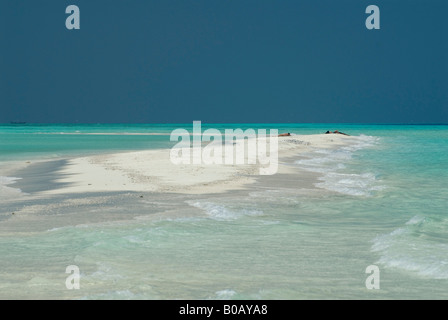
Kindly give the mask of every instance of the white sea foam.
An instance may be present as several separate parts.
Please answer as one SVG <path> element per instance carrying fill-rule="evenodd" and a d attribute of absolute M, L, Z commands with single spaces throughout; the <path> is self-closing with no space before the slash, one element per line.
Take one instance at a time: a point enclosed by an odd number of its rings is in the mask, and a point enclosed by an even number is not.
<path fill-rule="evenodd" d="M 263 215 L 263 211 L 259 210 L 237 209 L 229 208 L 223 205 L 218 204 L 210 202 L 200 201 L 187 201 L 188 204 L 194 207 L 198 208 L 202 210 L 210 217 L 217 220 L 234 220 L 240 218 L 244 216 L 254 216 Z"/>
<path fill-rule="evenodd" d="M 226 300 L 230 299 L 236 295 L 237 293 L 236 291 L 228 289 L 224 290 L 222 290 L 215 292 L 216 298 L 218 300 Z"/>
<path fill-rule="evenodd" d="M 22 178 L 0 176 L 0 200 L 5 200 L 19 196 L 24 193 L 18 188 L 14 188 L 9 186 L 9 185 L 13 184 L 18 180 Z"/>
<path fill-rule="evenodd" d="M 415 216 L 409 220 L 406 224 L 407 225 L 414 225 L 419 224 L 425 221 L 425 217 L 419 216 Z"/>
<path fill-rule="evenodd" d="M 10 177 L 0 176 L 0 185 L 7 185 L 15 183 L 18 180 L 22 178 L 13 177 Z"/>
<path fill-rule="evenodd" d="M 433 235 L 437 232 L 433 229 L 439 222 L 429 221 L 425 217 L 417 216 L 413 216 L 405 225 L 394 230 L 391 233 L 378 236 L 373 240 L 373 244 L 371 250 L 380 254 L 380 258 L 377 263 L 389 268 L 399 269 L 407 272 L 411 272 L 419 276 L 435 279 L 448 279 L 448 244 L 432 241 L 428 235 Z"/>
<path fill-rule="evenodd" d="M 116 281 L 127 278 L 128 277 L 118 272 L 115 268 L 108 264 L 103 262 L 96 262 L 97 266 L 97 270 L 90 274 L 82 274 L 82 277 L 86 279 L 84 280 L 97 281 Z"/>
<path fill-rule="evenodd" d="M 330 172 L 318 179 L 322 181 L 322 182 L 316 184 L 317 187 L 325 188 L 325 189 L 345 194 L 356 196 L 370 196 L 373 191 L 378 191 L 383 189 L 383 187 L 375 184 L 377 181 L 375 176 L 373 173 L 351 174 Z"/>
<path fill-rule="evenodd" d="M 322 182 L 316 183 L 317 187 L 345 194 L 356 196 L 370 196 L 375 191 L 382 190 L 383 186 L 379 185 L 375 174 L 371 172 L 350 172 L 348 169 L 350 163 L 353 159 L 353 155 L 356 151 L 373 146 L 378 142 L 378 138 L 370 136 L 361 136 L 357 137 L 353 137 L 353 143 L 336 149 L 317 149 L 307 154 L 308 158 L 295 161 L 295 163 L 300 169 L 323 174 L 319 179 Z"/>

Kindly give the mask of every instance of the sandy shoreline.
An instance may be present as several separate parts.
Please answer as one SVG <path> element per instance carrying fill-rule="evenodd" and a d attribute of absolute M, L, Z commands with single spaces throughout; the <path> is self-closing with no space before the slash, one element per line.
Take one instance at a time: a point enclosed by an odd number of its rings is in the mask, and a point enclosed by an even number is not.
<path fill-rule="evenodd" d="M 315 187 L 319 177 L 318 173 L 301 170 L 292 163 L 297 160 L 316 150 L 336 148 L 356 143 L 357 137 L 320 134 L 322 135 L 298 135 L 278 137 L 278 172 L 273 175 L 259 175 L 260 164 L 248 165 L 215 165 L 173 164 L 170 160 L 170 149 L 157 149 L 141 151 L 101 154 L 90 156 L 34 161 L 24 161 L 11 166 L 9 170 L 1 173 L 11 177 L 21 178 L 14 183 L 3 187 L 15 192 L 2 199 L 3 207 L 0 211 L 0 233 L 5 234 L 21 232 L 44 231 L 71 225 L 80 225 L 96 223 L 110 223 L 114 221 L 132 221 L 141 217 L 155 219 L 160 215 L 172 217 L 202 214 L 202 210 L 188 205 L 189 201 L 195 202 L 199 198 L 212 199 L 218 197 L 249 196 L 249 194 L 265 197 L 264 191 L 271 191 L 277 196 L 284 193 L 300 195 L 321 194 L 325 190 Z"/>
<path fill-rule="evenodd" d="M 57 171 L 59 178 L 56 182 L 62 187 L 43 192 L 48 195 L 55 194 L 128 191 L 133 192 L 167 192 L 193 194 L 216 193 L 247 188 L 259 175 L 260 163 L 239 165 L 217 164 L 173 164 L 170 160 L 170 148 L 153 150 L 106 154 L 76 158 L 67 160 L 67 164 Z M 283 174 L 291 172 L 292 168 L 284 165 L 285 159 L 302 154 L 317 148 L 331 148 L 351 143 L 352 137 L 334 134 L 320 134 L 316 135 L 298 135 L 279 137 L 278 142 L 279 155 L 278 160 L 278 174 Z"/>

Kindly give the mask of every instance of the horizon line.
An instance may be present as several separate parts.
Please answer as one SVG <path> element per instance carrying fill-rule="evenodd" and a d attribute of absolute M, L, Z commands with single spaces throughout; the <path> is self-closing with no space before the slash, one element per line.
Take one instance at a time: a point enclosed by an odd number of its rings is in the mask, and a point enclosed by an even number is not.
<path fill-rule="evenodd" d="M 201 121 L 202 124 L 216 124 L 223 125 L 227 124 L 234 125 L 254 124 L 263 125 L 330 125 L 334 124 L 343 125 L 448 125 L 448 123 L 442 122 L 438 123 L 434 122 L 411 123 L 390 123 L 374 122 L 370 123 L 358 122 L 299 122 L 295 123 L 287 122 L 273 122 L 271 123 L 255 122 L 204 122 L 200 120 L 193 120 L 190 122 L 177 122 L 167 123 L 163 122 L 155 123 L 157 122 L 142 123 L 138 123 L 132 122 L 128 123 L 118 122 L 103 122 L 105 123 L 97 122 L 36 122 L 0 122 L 0 126 L 8 125 L 21 126 L 44 125 L 179 125 L 190 124 L 194 121 Z"/>

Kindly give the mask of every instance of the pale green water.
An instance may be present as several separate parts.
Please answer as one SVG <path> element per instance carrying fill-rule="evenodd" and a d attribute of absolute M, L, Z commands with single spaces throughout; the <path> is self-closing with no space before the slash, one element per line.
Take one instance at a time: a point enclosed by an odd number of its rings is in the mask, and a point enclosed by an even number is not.
<path fill-rule="evenodd" d="M 14 184 L 5 185 L 7 178 L 3 178 L 3 205 L 0 211 L 0 225 L 10 219 L 31 218 L 35 233 L 22 229 L 12 233 L 0 228 L 0 298 L 113 299 L 438 299 L 448 299 L 448 189 L 444 186 L 448 180 L 448 126 L 334 125 L 249 125 L 233 125 L 233 127 L 278 128 L 280 132 L 311 134 L 337 129 L 360 137 L 355 145 L 330 152 L 318 150 L 292 161 L 290 165 L 319 174 L 315 190 L 272 189 L 261 183 L 253 185 L 250 190 L 219 195 L 201 195 L 197 196 L 156 194 L 107 194 L 30 198 L 13 193 Z M 191 125 L 131 126 L 0 126 L 0 161 L 22 161 L 29 158 L 60 158 L 95 152 L 170 147 L 169 135 L 124 136 L 68 134 L 128 132 L 169 134 L 174 127 L 191 129 Z M 81 270 L 80 290 L 67 290 L 65 285 L 67 265 L 77 265 Z M 380 290 L 367 290 L 365 268 L 373 264 L 379 266 L 381 283 Z M 218 128 L 233 128 L 229 125 L 209 125 Z"/>

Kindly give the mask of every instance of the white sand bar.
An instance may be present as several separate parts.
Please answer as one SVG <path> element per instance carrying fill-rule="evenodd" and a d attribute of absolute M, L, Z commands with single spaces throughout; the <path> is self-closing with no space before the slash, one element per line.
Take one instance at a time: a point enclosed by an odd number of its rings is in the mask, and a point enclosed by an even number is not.
<path fill-rule="evenodd" d="M 230 165 L 226 164 L 173 164 L 170 158 L 170 148 L 144 151 L 107 154 L 70 159 L 67 166 L 60 170 L 61 177 L 57 182 L 65 183 L 65 187 L 45 192 L 53 194 L 118 191 L 157 192 L 170 192 L 196 194 L 224 192 L 230 190 L 235 190 L 247 187 L 254 182 L 259 174 L 259 164 Z M 356 138 L 337 134 L 320 134 L 316 135 L 297 135 L 278 137 L 279 160 L 278 173 L 287 173 L 291 168 L 282 164 L 282 160 L 318 148 L 331 148 L 348 144 Z"/>

